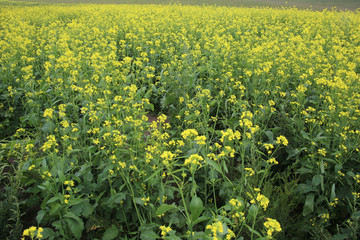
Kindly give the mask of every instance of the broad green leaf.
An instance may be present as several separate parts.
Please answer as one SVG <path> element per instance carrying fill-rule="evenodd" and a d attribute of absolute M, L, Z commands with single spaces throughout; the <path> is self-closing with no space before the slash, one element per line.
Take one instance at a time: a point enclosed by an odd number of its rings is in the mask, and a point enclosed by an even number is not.
<path fill-rule="evenodd" d="M 321 176 L 322 175 L 319 174 L 315 175 L 312 179 L 312 183 L 314 186 L 318 186 L 321 182 Z"/>
<path fill-rule="evenodd" d="M 45 215 L 47 213 L 43 210 L 40 210 L 37 215 L 36 218 L 37 223 L 40 224 L 41 222 L 41 221 Z"/>
<path fill-rule="evenodd" d="M 351 215 L 351 218 L 360 218 L 360 211 L 357 211 L 355 212 Z"/>
<path fill-rule="evenodd" d="M 44 133 L 48 133 L 49 134 L 53 132 L 56 127 L 56 125 L 51 121 L 47 121 L 43 126 L 42 128 L 41 128 Z"/>
<path fill-rule="evenodd" d="M 194 221 L 193 220 L 193 225 L 195 225 L 199 223 L 210 219 L 210 218 L 205 216 L 201 216 L 198 218 Z"/>
<path fill-rule="evenodd" d="M 155 213 L 157 215 L 161 215 L 172 209 L 176 208 L 176 206 L 174 205 L 163 204 L 159 207 L 158 208 Z"/>
<path fill-rule="evenodd" d="M 201 214 L 204 208 L 202 200 L 197 196 L 193 196 L 189 206 L 191 213 L 191 217 L 192 221 L 195 221 Z"/>
<path fill-rule="evenodd" d="M 71 212 L 69 212 L 64 215 L 64 218 L 66 222 L 67 222 L 69 227 L 75 238 L 80 239 L 82 232 L 84 228 L 84 224 L 82 220 Z"/>
<path fill-rule="evenodd" d="M 65 176 L 61 170 L 58 170 L 57 173 L 58 176 L 61 184 L 63 184 L 64 183 L 66 178 L 65 177 Z"/>
<path fill-rule="evenodd" d="M 337 234 L 333 236 L 332 237 L 330 240 L 340 240 L 349 239 L 349 236 L 346 234 Z"/>
<path fill-rule="evenodd" d="M 113 224 L 110 228 L 106 229 L 106 230 L 102 238 L 102 240 L 111 240 L 117 237 L 119 232 L 118 228 L 114 225 Z"/>
<path fill-rule="evenodd" d="M 55 196 L 53 197 L 46 202 L 48 204 L 55 202 L 58 200 L 59 200 L 59 196 Z"/>
<path fill-rule="evenodd" d="M 43 232 L 40 234 L 42 234 L 44 239 L 52 240 L 53 239 L 57 236 L 56 235 L 52 229 L 50 228 L 43 228 Z"/>
<path fill-rule="evenodd" d="M 220 173 L 222 173 L 221 167 L 215 162 L 212 160 L 208 158 L 205 158 L 206 163 L 210 165 L 212 167 L 217 171 Z"/>
<path fill-rule="evenodd" d="M 269 131 L 266 131 L 265 133 L 268 138 L 270 143 L 273 144 L 274 144 L 273 132 Z"/>
<path fill-rule="evenodd" d="M 140 239 L 143 240 L 148 240 L 159 239 L 159 237 L 154 231 L 150 230 L 146 230 L 146 231 L 141 232 Z"/>
<path fill-rule="evenodd" d="M 171 240 L 181 240 L 181 238 L 175 235 L 176 234 L 171 232 L 170 231 L 169 236 L 166 237 L 166 239 Z"/>
<path fill-rule="evenodd" d="M 314 200 L 315 196 L 314 194 L 310 194 L 306 196 L 306 198 L 303 210 L 303 216 L 305 216 L 309 214 L 314 211 Z"/>
<path fill-rule="evenodd" d="M 248 217 L 249 217 L 251 221 L 255 219 L 258 213 L 258 207 L 254 204 L 252 204 L 249 209 L 248 212 Z"/>
<path fill-rule="evenodd" d="M 61 204 L 55 204 L 54 206 L 53 204 L 51 211 L 49 213 L 50 217 L 51 216 L 58 214 L 58 212 L 59 212 L 61 208 Z"/>

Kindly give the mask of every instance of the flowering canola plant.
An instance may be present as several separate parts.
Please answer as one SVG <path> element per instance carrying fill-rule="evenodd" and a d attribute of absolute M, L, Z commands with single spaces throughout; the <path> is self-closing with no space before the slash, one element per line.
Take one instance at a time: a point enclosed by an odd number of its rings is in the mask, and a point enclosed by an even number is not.
<path fill-rule="evenodd" d="M 355 233 L 360 230 L 357 222 L 360 200 L 360 120 L 360 17 L 359 12 L 301 11 L 294 9 L 236 8 L 169 5 L 89 5 L 73 6 L 46 5 L 33 7 L 1 7 L 0 12 L 0 71 L 1 81 L 0 96 L 1 168 L 12 164 L 18 185 L 14 189 L 23 191 L 19 213 L 30 207 L 38 210 L 30 227 L 17 237 L 45 239 L 113 239 L 117 237 L 153 239 L 279 239 L 341 236 L 356 238 Z"/>

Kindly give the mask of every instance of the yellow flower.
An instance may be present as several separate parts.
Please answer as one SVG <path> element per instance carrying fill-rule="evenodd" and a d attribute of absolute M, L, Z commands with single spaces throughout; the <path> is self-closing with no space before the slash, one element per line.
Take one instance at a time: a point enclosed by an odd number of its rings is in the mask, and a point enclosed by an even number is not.
<path fill-rule="evenodd" d="M 267 234 L 268 236 L 272 236 L 273 232 L 275 231 L 280 232 L 282 230 L 279 222 L 277 222 L 277 220 L 269 218 L 267 218 L 267 220 L 264 224 L 264 225 L 267 229 Z"/>
<path fill-rule="evenodd" d="M 65 128 L 68 128 L 70 126 L 68 122 L 69 121 L 64 120 L 63 122 L 62 120 L 60 124 Z"/>
<path fill-rule="evenodd" d="M 39 227 L 38 230 L 36 238 L 40 238 L 39 239 L 43 237 L 43 235 L 41 233 L 43 232 L 43 228 L 41 227 Z"/>
<path fill-rule="evenodd" d="M 192 137 L 198 136 L 198 134 L 197 130 L 193 129 L 186 129 L 188 130 L 184 130 L 181 134 L 181 136 L 185 139 L 194 138 Z"/>
<path fill-rule="evenodd" d="M 164 151 L 162 155 L 160 156 L 163 160 L 163 162 L 166 166 L 167 165 L 169 164 L 169 160 L 170 162 L 176 155 L 172 153 L 169 151 Z"/>
<path fill-rule="evenodd" d="M 280 135 L 282 136 L 277 137 L 277 139 L 276 143 L 279 144 L 284 144 L 282 145 L 286 146 L 288 145 L 288 141 L 285 136 L 284 136 Z"/>
<path fill-rule="evenodd" d="M 192 154 L 189 158 L 185 160 L 184 165 L 191 165 L 189 164 L 196 165 L 201 165 L 200 161 L 203 161 L 204 160 L 202 156 L 200 156 L 197 154 Z"/>
<path fill-rule="evenodd" d="M 42 116 L 47 117 L 51 119 L 53 118 L 53 112 L 54 110 L 50 108 L 48 110 L 47 108 L 44 112 L 44 115 Z"/>
<path fill-rule="evenodd" d="M 23 235 L 21 236 L 30 236 L 29 229 L 25 229 L 23 232 Z"/>
<path fill-rule="evenodd" d="M 173 230 L 169 227 L 163 226 L 158 227 L 160 228 L 161 232 L 161 236 L 164 236 L 169 232 Z"/>
<path fill-rule="evenodd" d="M 196 142 L 197 140 L 197 144 L 200 145 L 204 145 L 207 143 L 205 142 L 207 138 L 205 137 L 207 136 L 197 136 L 195 139 Z"/>
<path fill-rule="evenodd" d="M 29 227 L 30 228 L 24 230 L 22 235 L 23 237 L 27 236 L 31 238 L 32 239 L 36 238 L 37 239 L 41 239 L 39 238 L 43 237 L 41 233 L 43 232 L 43 228 L 40 227 L 38 228 L 34 226 L 33 226 Z"/>
<path fill-rule="evenodd" d="M 25 148 L 26 150 L 26 152 L 30 152 L 30 150 L 35 146 L 32 144 L 27 144 Z"/>
<path fill-rule="evenodd" d="M 235 207 L 237 207 L 237 208 L 242 206 L 242 203 L 237 199 L 232 199 L 229 201 L 230 205 L 231 205 Z"/>
<path fill-rule="evenodd" d="M 248 171 L 247 176 L 252 176 L 256 173 L 255 172 L 252 168 L 244 168 L 246 172 L 247 170 L 247 173 Z"/>
<path fill-rule="evenodd" d="M 318 149 L 318 153 L 323 156 L 325 157 L 327 152 L 326 152 L 325 148 L 320 148 L 322 149 Z"/>
<path fill-rule="evenodd" d="M 278 161 L 274 158 L 270 158 L 270 159 L 266 161 L 271 164 L 273 163 L 274 164 L 278 164 Z"/>
<path fill-rule="evenodd" d="M 261 206 L 262 206 L 265 211 L 269 203 L 269 199 L 264 195 L 263 195 L 260 193 L 258 193 L 256 199 L 256 200 L 260 205 Z M 249 202 L 254 203 L 255 203 L 255 200 L 254 199 Z"/>
<path fill-rule="evenodd" d="M 264 209 L 265 211 L 269 203 L 269 200 L 266 196 L 259 193 L 258 194 L 256 199 Z"/>

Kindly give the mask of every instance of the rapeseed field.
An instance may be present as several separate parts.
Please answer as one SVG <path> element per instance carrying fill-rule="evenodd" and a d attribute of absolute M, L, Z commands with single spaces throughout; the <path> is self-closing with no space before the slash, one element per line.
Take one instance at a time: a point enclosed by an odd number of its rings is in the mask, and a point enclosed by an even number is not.
<path fill-rule="evenodd" d="M 312 11 L 289 9 L 181 6 L 176 5 L 60 5 L 4 7 L 0 8 L 0 172 L 0 236 L 5 239 L 303 239 L 358 239 L 360 235 L 360 83 L 360 12 Z"/>

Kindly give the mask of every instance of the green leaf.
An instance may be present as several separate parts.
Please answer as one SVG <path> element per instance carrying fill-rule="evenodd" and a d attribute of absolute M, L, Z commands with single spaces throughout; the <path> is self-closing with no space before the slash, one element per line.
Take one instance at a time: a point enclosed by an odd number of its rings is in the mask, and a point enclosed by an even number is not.
<path fill-rule="evenodd" d="M 273 133 L 270 131 L 266 131 L 265 133 L 268 138 L 270 143 L 273 144 L 274 144 L 274 142 Z"/>
<path fill-rule="evenodd" d="M 205 216 L 201 216 L 198 218 L 194 221 L 193 220 L 193 225 L 195 225 L 199 223 L 210 219 L 210 218 Z"/>
<path fill-rule="evenodd" d="M 332 237 L 330 240 L 342 240 L 347 239 L 350 237 L 346 234 L 337 234 L 333 236 Z"/>
<path fill-rule="evenodd" d="M 143 231 L 140 236 L 140 239 L 143 240 L 149 240 L 158 239 L 159 237 L 154 231 L 150 230 L 145 230 L 147 231 Z"/>
<path fill-rule="evenodd" d="M 170 232 L 169 231 L 169 236 L 166 237 L 166 239 L 171 240 L 180 240 L 182 239 L 174 234 L 176 233 Z"/>
<path fill-rule="evenodd" d="M 330 201 L 332 201 L 336 198 L 335 187 L 335 182 L 332 186 L 331 190 Z"/>
<path fill-rule="evenodd" d="M 216 101 L 215 99 L 211 101 L 210 104 L 211 107 L 215 105 L 217 103 L 217 99 Z"/>
<path fill-rule="evenodd" d="M 259 237 L 262 237 L 261 234 L 254 229 L 247 225 L 245 225 L 248 229 L 249 231 L 255 234 Z"/>
<path fill-rule="evenodd" d="M 201 214 L 202 213 L 204 208 L 202 200 L 197 196 L 193 196 L 189 206 L 190 208 L 191 213 L 191 217 L 192 221 L 195 221 Z"/>
<path fill-rule="evenodd" d="M 312 184 L 315 186 L 318 186 L 321 182 L 321 176 L 322 175 L 318 174 L 314 176 L 312 180 Z"/>
<path fill-rule="evenodd" d="M 355 212 L 351 215 L 351 218 L 360 218 L 360 211 L 357 211 Z"/>
<path fill-rule="evenodd" d="M 156 171 L 150 176 L 146 179 L 143 181 L 146 182 L 152 178 L 156 176 L 157 176 L 157 174 L 161 171 L 163 170 L 159 168 L 157 171 Z"/>
<path fill-rule="evenodd" d="M 210 165 L 212 167 L 217 171 L 220 173 L 222 173 L 221 167 L 215 162 L 212 160 L 208 158 L 205 158 L 206 163 Z"/>
<path fill-rule="evenodd" d="M 88 218 L 92 213 L 94 209 L 94 205 L 93 207 L 89 202 L 89 200 L 85 200 L 87 201 L 84 201 L 82 205 L 83 205 L 82 211 L 82 215 L 86 218 Z"/>
<path fill-rule="evenodd" d="M 57 173 L 58 176 L 61 184 L 63 184 L 64 183 L 66 178 L 65 177 L 65 176 L 61 170 L 58 170 Z"/>
<path fill-rule="evenodd" d="M 40 210 L 37 215 L 36 218 L 37 223 L 40 224 L 41 222 L 41 221 L 45 215 L 47 213 L 43 210 Z"/>
<path fill-rule="evenodd" d="M 44 133 L 52 133 L 56 127 L 56 125 L 51 121 L 47 121 L 42 128 L 41 128 Z"/>
<path fill-rule="evenodd" d="M 79 239 L 81 237 L 83 229 L 84 229 L 84 224 L 82 220 L 71 212 L 69 212 L 64 215 L 64 218 L 66 222 L 67 222 L 69 227 L 71 231 L 75 237 L 75 238 Z"/>
<path fill-rule="evenodd" d="M 52 229 L 50 228 L 43 228 L 43 230 L 42 234 L 44 239 L 52 240 L 53 239 L 57 236 L 56 235 Z"/>
<path fill-rule="evenodd" d="M 306 131 L 301 130 L 301 133 L 302 137 L 310 141 L 311 141 L 310 137 L 309 137 L 308 133 L 304 132 Z"/>
<path fill-rule="evenodd" d="M 315 196 L 314 194 L 310 194 L 306 196 L 306 198 L 303 210 L 303 216 L 305 216 L 309 214 L 314 211 L 314 200 Z"/>
<path fill-rule="evenodd" d="M 113 224 L 110 228 L 106 229 L 106 230 L 103 236 L 102 240 L 111 240 L 117 237 L 119 232 L 118 228 L 114 225 Z"/>
<path fill-rule="evenodd" d="M 50 216 L 56 215 L 60 210 L 61 208 L 61 204 L 55 204 L 54 206 L 53 204 L 51 211 L 49 213 Z"/>
<path fill-rule="evenodd" d="M 67 205 L 72 206 L 77 205 L 83 202 L 84 200 L 85 199 L 78 198 L 76 199 L 70 199 L 69 204 Z"/>
<path fill-rule="evenodd" d="M 56 200 L 59 200 L 59 196 L 55 196 L 53 197 L 47 201 L 47 205 L 48 204 L 58 201 Z"/>
<path fill-rule="evenodd" d="M 256 217 L 258 213 L 258 207 L 256 205 L 252 204 L 249 209 L 248 212 L 248 217 L 251 219 L 249 220 L 254 220 Z"/>
<path fill-rule="evenodd" d="M 176 206 L 174 205 L 163 204 L 156 210 L 155 214 L 157 215 L 161 215 L 170 210 L 176 208 Z"/>
<path fill-rule="evenodd" d="M 223 168 L 226 174 L 227 172 L 228 174 L 228 170 L 226 161 L 222 161 Z"/>

